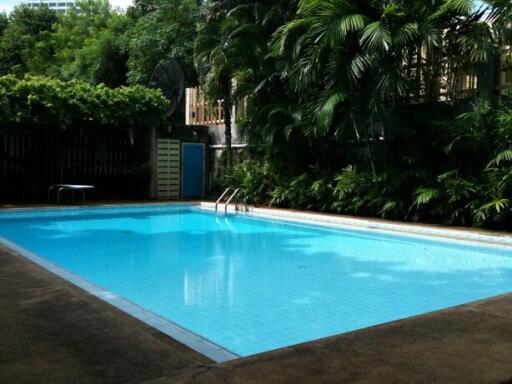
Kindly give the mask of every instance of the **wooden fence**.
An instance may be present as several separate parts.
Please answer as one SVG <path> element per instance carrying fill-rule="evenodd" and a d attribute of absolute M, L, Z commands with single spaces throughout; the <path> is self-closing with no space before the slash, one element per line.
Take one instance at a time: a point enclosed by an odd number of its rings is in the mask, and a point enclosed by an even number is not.
<path fill-rule="evenodd" d="M 120 184 L 124 180 L 133 176 L 137 167 L 145 160 L 131 143 L 130 137 L 127 130 L 91 129 L 86 132 L 76 129 L 63 130 L 53 129 L 29 129 L 0 127 L 0 201 L 23 201 L 40 200 L 44 197 L 48 186 L 54 183 L 88 183 L 96 185 L 98 197 L 114 197 L 127 195 Z M 133 191 L 134 187 L 128 189 Z"/>
<path fill-rule="evenodd" d="M 218 126 L 224 126 L 224 115 L 223 100 L 218 100 L 214 106 L 208 103 L 202 90 L 196 87 L 197 88 L 186 88 L 186 101 L 187 105 L 186 110 L 186 121 L 187 125 Z M 234 101 L 231 118 L 232 120 L 232 124 L 236 124 L 237 120 L 245 116 L 249 101 L 247 97 L 242 98 Z"/>
<path fill-rule="evenodd" d="M 186 90 L 187 94 L 187 124 L 194 125 L 203 125 L 207 126 L 218 125 L 224 125 L 224 110 L 222 104 L 222 100 L 218 100 L 215 106 L 209 104 L 200 88 L 189 88 Z"/>

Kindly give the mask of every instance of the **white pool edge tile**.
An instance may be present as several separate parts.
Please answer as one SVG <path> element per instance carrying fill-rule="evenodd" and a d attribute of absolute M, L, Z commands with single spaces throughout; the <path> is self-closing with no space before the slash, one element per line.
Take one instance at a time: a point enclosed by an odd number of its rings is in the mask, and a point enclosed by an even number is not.
<path fill-rule="evenodd" d="M 56 211 L 96 209 L 111 208 L 138 208 L 145 207 L 174 206 L 192 206 L 200 204 L 199 202 L 185 201 L 149 201 L 151 202 L 136 203 L 111 203 L 76 205 L 43 205 L 35 207 L 26 206 L 24 207 L 8 207 L 0 208 L 0 212 L 27 212 L 50 211 L 58 210 Z"/>
<path fill-rule="evenodd" d="M 195 351 L 205 356 L 218 363 L 224 362 L 240 358 L 241 357 L 207 339 L 171 321 L 141 307 L 118 295 L 93 284 L 77 275 L 64 269 L 49 261 L 29 251 L 0 236 L 0 244 L 12 250 L 36 264 L 75 285 L 102 300 L 163 333 L 180 342 Z"/>
<path fill-rule="evenodd" d="M 248 207 L 248 212 L 236 211 L 233 204 L 228 207 L 228 213 L 278 220 L 283 219 L 287 221 L 298 223 L 325 226 L 332 228 L 359 230 L 374 233 L 379 233 L 401 235 L 418 238 L 424 238 L 432 240 L 453 242 L 484 246 L 503 247 L 508 248 L 512 247 L 512 234 L 503 234 L 489 235 L 468 230 L 445 227 L 437 227 L 411 223 L 389 223 L 371 219 L 363 218 L 356 218 L 318 213 L 313 213 L 302 211 L 290 211 L 278 209 L 254 207 Z M 209 211 L 214 210 L 215 203 L 204 202 L 199 203 L 199 208 Z M 220 210 L 218 214 L 224 214 Z"/>
<path fill-rule="evenodd" d="M 82 205 L 60 206 L 21 207 L 7 208 L 0 208 L 0 218 L 10 218 L 11 215 L 32 214 L 30 215 L 39 214 L 45 216 L 50 215 L 56 212 L 63 214 L 81 213 L 86 212 L 91 210 L 96 211 L 108 211 L 122 209 L 142 210 L 146 210 L 149 208 L 169 208 L 178 209 L 182 207 L 198 206 L 199 202 L 151 202 L 149 203 L 137 203 L 115 204 Z"/>

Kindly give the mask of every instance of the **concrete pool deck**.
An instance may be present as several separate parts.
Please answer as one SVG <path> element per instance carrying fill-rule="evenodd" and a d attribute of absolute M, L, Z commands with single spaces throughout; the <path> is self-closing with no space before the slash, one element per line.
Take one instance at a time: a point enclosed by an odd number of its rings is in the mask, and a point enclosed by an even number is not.
<path fill-rule="evenodd" d="M 512 293 L 432 313 L 220 364 L 216 364 L 176 341 L 33 263 L 9 249 L 0 246 L 0 383 L 163 383 L 448 383 L 512 383 Z"/>

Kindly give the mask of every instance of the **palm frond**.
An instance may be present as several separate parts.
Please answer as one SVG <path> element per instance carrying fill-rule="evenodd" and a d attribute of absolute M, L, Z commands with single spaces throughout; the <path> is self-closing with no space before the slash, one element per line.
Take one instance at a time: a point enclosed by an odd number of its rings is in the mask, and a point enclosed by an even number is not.
<path fill-rule="evenodd" d="M 318 36 L 316 39 L 316 43 L 322 43 L 322 39 L 325 38 L 325 44 L 331 47 L 337 47 L 344 41 L 349 33 L 363 30 L 365 28 L 366 18 L 360 14 L 351 14 L 331 21 L 331 22 L 323 32 L 320 26 L 314 33 Z M 324 23 L 321 19 L 317 22 Z"/>
<path fill-rule="evenodd" d="M 341 92 L 335 92 L 326 98 L 315 112 L 315 120 L 318 125 L 322 128 L 322 132 L 325 132 L 329 127 L 331 125 L 335 110 L 341 102 L 345 99 L 345 95 Z"/>
<path fill-rule="evenodd" d="M 349 68 L 349 74 L 350 78 L 354 81 L 362 77 L 362 75 L 367 69 L 371 67 L 371 56 L 364 53 L 357 53 L 353 58 Z"/>
<path fill-rule="evenodd" d="M 361 33 L 360 37 L 360 41 L 363 47 L 367 47 L 370 52 L 381 51 L 388 51 L 392 40 L 391 35 L 389 29 L 383 21 L 375 21 L 375 22 L 368 24 Z"/>
<path fill-rule="evenodd" d="M 274 55 L 279 56 L 283 56 L 290 51 L 291 46 L 296 43 L 296 39 L 300 37 L 300 32 L 303 32 L 310 24 L 309 20 L 303 19 L 295 19 L 284 25 L 278 28 L 274 34 L 270 43 L 271 48 Z"/>
<path fill-rule="evenodd" d="M 442 37 L 442 32 L 439 24 L 433 16 L 422 21 L 418 25 L 418 30 L 420 38 L 423 43 L 426 47 L 430 49 L 434 47 L 437 47 L 441 45 Z"/>
<path fill-rule="evenodd" d="M 234 40 L 242 38 L 242 39 L 246 38 L 243 42 L 244 44 L 250 41 L 255 44 L 265 44 L 264 36 L 261 29 L 258 25 L 254 24 L 244 24 L 236 28 L 229 33 L 225 42 L 224 45 L 227 46 Z"/>
<path fill-rule="evenodd" d="M 395 43 L 402 47 L 406 47 L 414 41 L 419 34 L 419 30 L 418 23 L 414 22 L 408 22 L 401 26 L 394 32 L 392 37 Z"/>
<path fill-rule="evenodd" d="M 440 191 L 439 189 L 429 188 L 418 188 L 414 193 L 414 205 L 418 207 L 428 204 L 430 201 L 440 196 Z"/>
<path fill-rule="evenodd" d="M 439 18 L 447 16 L 451 14 L 459 15 L 464 16 L 469 15 L 473 7 L 473 0 L 445 0 L 441 6 L 434 15 L 435 17 Z"/>
<path fill-rule="evenodd" d="M 487 168 L 491 168 L 493 166 L 499 166 L 503 164 L 501 163 L 512 161 L 512 149 L 509 149 L 502 151 L 495 156 L 487 166 Z"/>
<path fill-rule="evenodd" d="M 475 221 L 480 222 L 487 220 L 490 216 L 492 212 L 499 214 L 504 210 L 508 208 L 511 200 L 504 198 L 497 198 L 479 207 L 475 213 L 474 218 L 475 216 Z"/>

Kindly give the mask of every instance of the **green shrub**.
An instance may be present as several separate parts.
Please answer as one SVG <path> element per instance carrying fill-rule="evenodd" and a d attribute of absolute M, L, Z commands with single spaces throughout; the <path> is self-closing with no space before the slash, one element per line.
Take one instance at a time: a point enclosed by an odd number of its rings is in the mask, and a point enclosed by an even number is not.
<path fill-rule="evenodd" d="M 261 204 L 269 201 L 269 194 L 272 187 L 276 182 L 275 176 L 270 166 L 270 164 L 253 160 L 246 160 L 234 165 L 221 176 L 220 183 L 224 189 L 229 186 L 241 189 L 240 197 L 245 201 L 252 204 Z"/>
<path fill-rule="evenodd" d="M 440 113 L 439 119 L 425 122 L 423 114 L 418 115 L 421 124 L 415 125 L 414 118 L 410 122 L 412 129 L 405 125 L 393 141 L 386 143 L 386 156 L 375 156 L 376 161 L 373 168 L 365 160 L 365 154 L 360 150 L 345 151 L 346 159 L 358 165 L 346 165 L 340 169 L 321 170 L 318 166 L 294 169 L 290 164 L 281 162 L 274 164 L 249 159 L 233 167 L 226 178 L 230 184 L 243 186 L 251 202 L 260 204 L 266 202 L 273 206 L 336 212 L 346 214 L 438 223 L 453 225 L 463 225 L 502 229 L 512 229 L 512 100 L 503 99 L 499 104 L 493 105 L 486 101 L 477 102 L 471 111 L 460 114 L 456 119 Z M 309 156 L 301 156 L 295 163 L 307 162 Z M 340 151 L 345 147 L 340 143 Z M 311 156 L 310 161 L 317 160 Z"/>
<path fill-rule="evenodd" d="M 137 127 L 150 127 L 161 122 L 163 113 L 168 103 L 164 96 L 158 91 L 139 86 L 122 87 L 111 89 L 103 85 L 92 85 L 79 81 L 63 82 L 52 78 L 28 76 L 22 79 L 18 79 L 11 75 L 0 77 L 0 125 L 6 125 L 15 124 L 27 127 L 53 126 L 63 128 L 101 126 L 107 126 L 124 128 Z"/>

